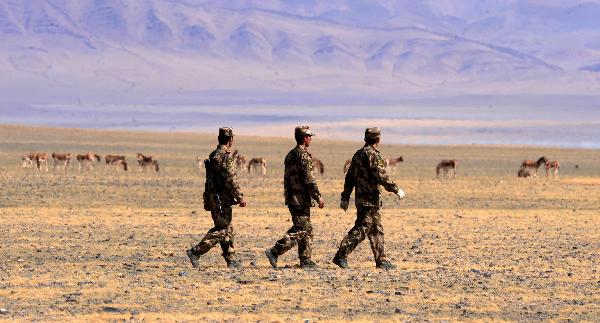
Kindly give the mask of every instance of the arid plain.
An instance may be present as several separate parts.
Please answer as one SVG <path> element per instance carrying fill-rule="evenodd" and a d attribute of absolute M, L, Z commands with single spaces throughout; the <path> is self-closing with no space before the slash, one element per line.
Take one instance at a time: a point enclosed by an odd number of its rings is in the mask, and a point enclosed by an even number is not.
<path fill-rule="evenodd" d="M 338 245 L 355 220 L 354 206 L 345 213 L 338 208 L 343 183 L 342 164 L 361 146 L 361 142 L 332 142 L 315 137 L 310 151 L 325 164 L 325 175 L 317 177 L 327 207 L 313 210 L 315 271 L 298 269 L 295 249 L 280 258 L 281 269 L 272 269 L 263 254 L 292 224 L 283 202 L 283 157 L 294 144 L 291 138 L 235 137 L 234 147 L 247 157 L 264 157 L 270 162 L 267 176 L 240 175 L 240 182 L 249 207 L 234 209 L 236 248 L 245 268 L 241 271 L 226 269 L 218 247 L 202 258 L 199 271 L 191 268 L 184 251 L 200 239 L 213 223 L 202 207 L 204 172 L 199 170 L 195 156 L 207 156 L 216 144 L 216 134 L 125 132 L 0 126 L 0 309 L 0 320 L 145 320 L 318 321 L 349 320 L 371 321 L 476 320 L 599 320 L 600 303 L 600 151 L 550 148 L 491 146 L 423 146 L 381 145 L 384 157 L 404 156 L 405 161 L 391 175 L 408 196 L 402 203 L 389 194 L 385 195 L 383 214 L 387 256 L 399 266 L 395 271 L 376 270 L 367 240 L 348 258 L 351 269 L 342 271 L 330 262 Z M 32 151 L 113 154 L 125 154 L 131 166 L 127 173 L 100 164 L 93 172 L 78 172 L 76 160 L 66 174 L 59 170 L 41 174 L 21 167 L 21 154 Z M 522 159 L 536 159 L 543 155 L 561 161 L 561 177 L 546 179 L 542 169 L 537 179 L 520 179 L 515 176 Z M 434 167 L 441 158 L 460 159 L 456 180 L 436 180 Z M 155 156 L 160 161 L 160 173 L 138 173 L 135 158 L 137 152 Z"/>

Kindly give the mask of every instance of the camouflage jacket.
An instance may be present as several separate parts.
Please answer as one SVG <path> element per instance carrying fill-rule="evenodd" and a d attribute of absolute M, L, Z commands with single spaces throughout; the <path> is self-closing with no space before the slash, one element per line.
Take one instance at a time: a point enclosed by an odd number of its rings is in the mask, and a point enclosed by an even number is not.
<path fill-rule="evenodd" d="M 204 200 L 207 201 L 210 194 L 218 194 L 223 207 L 238 204 L 244 198 L 239 186 L 235 169 L 235 162 L 227 146 L 223 145 L 218 145 L 216 150 L 211 153 L 208 158 L 212 177 L 207 175 L 207 180 L 205 185 Z M 209 177 L 213 179 L 209 184 Z"/>
<path fill-rule="evenodd" d="M 397 193 L 398 189 L 397 185 L 390 179 L 386 173 L 384 163 L 379 152 L 372 145 L 366 145 L 354 154 L 350 167 L 345 177 L 344 190 L 341 195 L 342 201 L 348 201 L 353 189 L 356 189 L 355 198 L 355 204 L 358 206 L 373 206 L 377 207 L 381 206 L 380 193 L 378 185 L 382 185 L 387 191 Z"/>
<path fill-rule="evenodd" d="M 311 198 L 317 201 L 321 201 L 321 196 L 313 172 L 312 157 L 303 145 L 298 145 L 288 153 L 285 159 L 284 187 L 285 201 L 285 205 L 298 206 L 313 206 Z"/>

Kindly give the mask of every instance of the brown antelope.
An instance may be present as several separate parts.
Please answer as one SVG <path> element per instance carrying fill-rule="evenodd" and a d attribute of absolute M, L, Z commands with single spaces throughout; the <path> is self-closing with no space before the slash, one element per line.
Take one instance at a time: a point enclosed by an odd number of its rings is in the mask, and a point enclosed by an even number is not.
<path fill-rule="evenodd" d="M 35 157 L 37 169 L 38 171 L 42 171 L 42 163 L 44 166 L 45 172 L 48 172 L 48 157 L 47 153 L 43 152 L 45 153 L 39 153 L 35 154 Z"/>
<path fill-rule="evenodd" d="M 70 153 L 55 153 L 53 152 L 51 156 L 52 156 L 53 162 L 53 171 L 55 171 L 58 165 L 61 164 L 62 166 L 63 171 L 66 172 L 70 164 L 70 162 L 72 158 L 72 154 Z"/>
<path fill-rule="evenodd" d="M 349 169 L 351 164 L 351 160 L 346 160 L 345 164 L 344 162 L 344 165 L 343 169 L 345 175 L 347 173 Z"/>
<path fill-rule="evenodd" d="M 247 161 L 245 157 L 246 156 L 241 155 L 238 150 L 235 150 L 232 155 L 233 159 L 234 158 L 236 169 L 243 173 L 244 172 L 246 171 L 246 165 Z"/>
<path fill-rule="evenodd" d="M 27 153 L 22 156 L 22 167 L 25 168 L 33 168 L 33 162 L 36 158 L 36 153 Z"/>
<path fill-rule="evenodd" d="M 550 172 L 550 169 L 553 169 L 553 176 L 558 176 L 560 167 L 560 165 L 558 161 L 554 160 L 555 161 L 548 161 L 545 163 L 546 173 L 546 177 L 548 177 Z"/>
<path fill-rule="evenodd" d="M 447 178 L 449 177 L 449 172 L 452 171 L 452 178 L 456 178 L 456 169 L 458 164 L 458 160 L 454 159 L 450 160 L 444 160 L 440 161 L 436 167 L 436 177 L 439 177 L 440 173 L 440 169 L 444 171 L 444 177 Z"/>
<path fill-rule="evenodd" d="M 396 158 L 386 158 L 384 161 L 385 168 L 392 174 L 393 174 L 395 169 L 399 164 L 400 163 L 404 162 L 403 156 L 400 156 Z"/>
<path fill-rule="evenodd" d="M 526 178 L 537 177 L 537 174 L 529 168 L 520 168 L 518 172 L 518 177 Z"/>
<path fill-rule="evenodd" d="M 80 173 L 82 169 L 82 166 L 86 165 L 87 170 L 92 170 L 94 169 L 94 165 L 97 161 L 99 163 L 101 160 L 101 156 L 92 152 L 89 152 L 85 154 L 78 154 L 76 157 L 78 161 L 78 169 Z"/>
<path fill-rule="evenodd" d="M 538 161 L 528 160 L 524 160 L 521 165 L 521 169 L 531 168 L 536 170 L 535 171 L 536 176 L 537 178 L 537 173 L 539 168 L 541 165 L 545 165 L 548 160 L 547 159 L 544 155 L 537 160 Z"/>
<path fill-rule="evenodd" d="M 146 156 L 140 153 L 137 153 L 137 158 L 139 170 L 140 172 L 144 171 L 145 172 L 148 166 L 152 166 L 157 173 L 159 170 L 159 165 L 157 160 L 152 157 L 154 156 Z"/>
<path fill-rule="evenodd" d="M 123 167 L 123 170 L 126 171 L 128 170 L 127 164 L 125 160 L 125 156 L 117 155 L 106 155 L 105 158 L 106 164 L 116 165 L 117 167 L 116 169 L 120 168 L 118 167 Z"/>
<path fill-rule="evenodd" d="M 253 168 L 256 172 L 260 170 L 261 175 L 266 175 L 267 173 L 267 160 L 263 158 L 252 158 L 248 163 L 247 170 L 251 175 Z"/>
<path fill-rule="evenodd" d="M 324 173 L 324 166 L 323 162 L 319 159 L 315 158 L 312 159 L 313 169 L 315 170 L 321 175 L 325 174 Z"/>
<path fill-rule="evenodd" d="M 105 156 L 105 163 L 108 164 L 112 163 L 114 161 L 121 160 L 125 160 L 125 156 L 119 155 L 111 155 L 109 154 Z"/>
<path fill-rule="evenodd" d="M 137 160 L 141 160 L 148 161 L 148 162 L 153 160 L 153 156 L 146 156 L 138 152 L 137 155 Z"/>

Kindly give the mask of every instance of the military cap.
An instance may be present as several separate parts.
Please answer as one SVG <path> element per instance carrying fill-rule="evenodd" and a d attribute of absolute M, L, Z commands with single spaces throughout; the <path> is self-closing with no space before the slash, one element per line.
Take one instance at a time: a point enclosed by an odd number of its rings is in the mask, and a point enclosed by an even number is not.
<path fill-rule="evenodd" d="M 381 135 L 381 131 L 380 128 L 376 127 L 371 127 L 373 128 L 367 128 L 365 131 L 365 140 L 368 139 L 379 139 Z"/>
<path fill-rule="evenodd" d="M 230 127 L 222 127 L 220 128 L 219 129 L 219 136 L 229 137 L 233 137 L 234 136 L 233 131 L 234 130 Z"/>
<path fill-rule="evenodd" d="M 316 134 L 310 130 L 309 126 L 297 126 L 295 129 L 295 135 L 302 135 L 309 136 L 313 136 Z"/>

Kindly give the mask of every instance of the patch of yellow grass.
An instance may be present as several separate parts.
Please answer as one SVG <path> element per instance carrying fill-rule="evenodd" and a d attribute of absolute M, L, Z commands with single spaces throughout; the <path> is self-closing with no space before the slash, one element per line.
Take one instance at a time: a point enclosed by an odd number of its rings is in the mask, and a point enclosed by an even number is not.
<path fill-rule="evenodd" d="M 569 184 L 588 185 L 600 185 L 600 178 L 593 178 L 585 177 L 583 178 L 575 178 L 561 179 L 562 182 Z"/>

